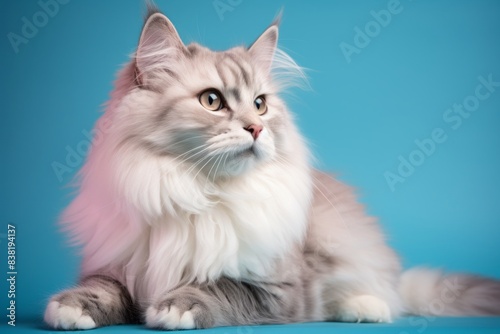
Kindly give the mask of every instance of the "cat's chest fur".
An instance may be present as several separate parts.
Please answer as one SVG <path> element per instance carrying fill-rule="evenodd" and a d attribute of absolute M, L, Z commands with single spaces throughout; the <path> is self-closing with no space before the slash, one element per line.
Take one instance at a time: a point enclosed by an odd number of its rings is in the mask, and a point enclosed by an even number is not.
<path fill-rule="evenodd" d="M 181 191 L 182 184 L 169 184 L 167 177 L 163 196 L 184 194 L 188 198 L 180 199 L 178 196 L 171 207 L 172 211 L 155 221 L 145 233 L 143 249 L 146 267 L 140 274 L 142 282 L 134 287 L 139 297 L 148 298 L 171 288 L 183 280 L 192 280 L 201 281 L 214 280 L 222 275 L 235 278 L 252 279 L 264 279 L 271 274 L 276 260 L 286 255 L 293 245 L 303 240 L 307 227 L 307 217 L 310 204 L 311 187 L 308 170 L 297 168 L 289 168 L 285 170 L 279 166 L 267 166 L 269 167 L 208 190 L 204 188 L 190 193 Z M 205 183 L 190 186 L 205 187 Z M 207 198 L 195 198 L 202 195 Z"/>

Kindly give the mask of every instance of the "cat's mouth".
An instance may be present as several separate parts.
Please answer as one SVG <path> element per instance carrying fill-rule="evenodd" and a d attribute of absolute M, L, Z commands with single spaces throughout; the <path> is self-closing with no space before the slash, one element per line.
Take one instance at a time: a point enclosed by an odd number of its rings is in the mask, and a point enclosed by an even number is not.
<path fill-rule="evenodd" d="M 254 167 L 256 163 L 261 160 L 258 150 L 255 145 L 251 145 L 244 148 L 240 148 L 236 151 L 234 150 L 226 165 L 226 172 L 232 176 L 241 174 L 250 169 Z"/>
<path fill-rule="evenodd" d="M 233 153 L 232 157 L 233 163 L 240 164 L 240 163 L 245 164 L 252 161 L 256 161 L 259 160 L 260 156 L 258 152 L 258 149 L 255 148 L 255 145 L 251 145 L 251 146 L 243 148 Z"/>
<path fill-rule="evenodd" d="M 258 156 L 257 155 L 255 148 L 255 145 L 253 145 L 240 151 L 235 154 L 235 157 L 242 158 L 254 156 Z"/>

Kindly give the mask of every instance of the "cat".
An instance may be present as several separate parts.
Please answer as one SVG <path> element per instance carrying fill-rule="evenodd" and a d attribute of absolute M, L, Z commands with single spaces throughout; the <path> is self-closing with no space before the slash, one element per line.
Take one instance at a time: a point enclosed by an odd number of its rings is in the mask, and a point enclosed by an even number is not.
<path fill-rule="evenodd" d="M 184 45 L 171 21 L 155 7 L 150 6 L 135 54 L 119 74 L 106 111 L 95 125 L 102 137 L 94 140 L 87 159 L 79 174 L 79 193 L 62 215 L 62 225 L 82 248 L 81 279 L 77 286 L 53 296 L 46 307 L 44 320 L 52 329 L 87 329 L 114 324 L 143 323 L 148 327 L 168 330 L 202 328 L 219 326 L 324 321 L 361 322 L 389 322 L 404 314 L 429 315 L 500 315 L 500 281 L 472 275 L 446 274 L 436 270 L 418 268 L 403 272 L 397 254 L 386 244 L 384 235 L 374 218 L 367 215 L 351 189 L 328 174 L 314 169 L 307 146 L 285 104 L 279 95 L 293 79 L 303 77 L 303 70 L 287 55 L 277 48 L 279 19 L 275 20 L 249 48 L 241 46 L 217 53 L 196 43 Z"/>

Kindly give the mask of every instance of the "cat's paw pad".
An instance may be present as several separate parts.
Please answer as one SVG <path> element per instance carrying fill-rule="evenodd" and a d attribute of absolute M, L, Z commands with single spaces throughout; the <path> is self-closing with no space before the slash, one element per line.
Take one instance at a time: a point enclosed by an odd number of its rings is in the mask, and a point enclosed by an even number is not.
<path fill-rule="evenodd" d="M 182 288 L 168 295 L 166 299 L 154 304 L 148 308 L 145 315 L 146 325 L 152 328 L 166 329 L 170 330 L 181 329 L 209 328 L 214 326 L 214 322 L 212 312 L 209 308 L 199 297 L 195 296 L 192 290 L 187 290 Z"/>
<path fill-rule="evenodd" d="M 183 311 L 173 305 L 167 308 L 159 309 L 152 306 L 147 309 L 146 316 L 146 323 L 149 327 L 173 330 L 176 329 L 193 329 L 197 327 L 194 320 L 194 316 L 191 310 Z"/>
<path fill-rule="evenodd" d="M 44 317 L 45 322 L 51 327 L 55 329 L 73 330 L 76 329 L 91 329 L 96 327 L 95 321 L 88 315 L 84 314 L 82 308 L 74 306 L 63 305 L 56 301 L 51 301 L 48 305 L 45 312 Z"/>
<path fill-rule="evenodd" d="M 341 309 L 338 315 L 338 320 L 345 322 L 369 322 L 373 323 L 380 322 L 391 322 L 391 312 L 387 303 L 381 299 L 370 295 L 360 295 L 362 296 L 351 297 L 342 304 Z"/>

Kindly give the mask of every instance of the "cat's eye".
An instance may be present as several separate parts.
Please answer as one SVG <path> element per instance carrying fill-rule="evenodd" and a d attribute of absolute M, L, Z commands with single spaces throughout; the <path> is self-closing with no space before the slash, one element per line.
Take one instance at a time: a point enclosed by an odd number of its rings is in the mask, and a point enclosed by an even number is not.
<path fill-rule="evenodd" d="M 214 89 L 209 89 L 200 94 L 199 99 L 200 104 L 205 108 L 208 110 L 212 111 L 216 111 L 221 110 L 224 106 L 222 95 L 220 92 Z"/>
<path fill-rule="evenodd" d="M 264 96 L 259 96 L 254 100 L 254 104 L 256 109 L 257 114 L 261 115 L 265 114 L 267 110 L 267 105 Z"/>

